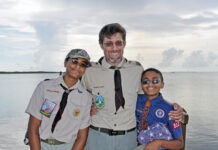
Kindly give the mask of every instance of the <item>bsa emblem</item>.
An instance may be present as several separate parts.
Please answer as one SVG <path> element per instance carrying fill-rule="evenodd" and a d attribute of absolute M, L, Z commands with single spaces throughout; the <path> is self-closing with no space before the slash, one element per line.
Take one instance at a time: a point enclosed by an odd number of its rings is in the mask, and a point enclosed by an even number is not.
<path fill-rule="evenodd" d="M 76 117 L 80 114 L 80 109 L 75 109 L 73 112 L 73 116 Z"/>
<path fill-rule="evenodd" d="M 165 114 L 164 110 L 159 108 L 159 109 L 156 110 L 155 114 L 157 118 L 162 118 L 166 115 Z"/>

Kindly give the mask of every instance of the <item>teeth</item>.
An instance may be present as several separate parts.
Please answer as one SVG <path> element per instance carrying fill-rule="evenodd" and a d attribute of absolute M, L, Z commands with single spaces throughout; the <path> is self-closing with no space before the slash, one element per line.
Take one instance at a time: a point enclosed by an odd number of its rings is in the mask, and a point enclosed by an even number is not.
<path fill-rule="evenodd" d="M 155 89 L 153 88 L 148 88 L 148 91 L 153 91 Z"/>

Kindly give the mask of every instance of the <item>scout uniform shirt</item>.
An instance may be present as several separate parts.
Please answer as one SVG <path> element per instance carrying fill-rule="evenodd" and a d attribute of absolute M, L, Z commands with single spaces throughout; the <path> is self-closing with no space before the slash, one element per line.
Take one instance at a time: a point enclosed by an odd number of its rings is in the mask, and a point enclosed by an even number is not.
<path fill-rule="evenodd" d="M 140 81 L 141 75 L 143 68 L 138 62 L 128 61 L 124 58 L 119 66 L 117 66 L 119 69 L 121 74 L 122 88 L 123 95 L 125 99 L 125 104 L 124 108 L 120 107 L 116 113 L 115 104 L 115 94 L 114 75 L 115 69 L 110 69 L 111 65 L 106 62 L 105 57 L 100 62 L 96 63 L 92 63 L 92 66 L 86 69 L 86 71 L 82 79 L 82 83 L 87 90 L 92 93 L 95 101 L 96 97 L 101 97 L 104 101 L 104 107 L 101 109 L 99 109 L 99 112 L 91 117 L 91 124 L 96 127 L 100 127 L 105 128 L 116 130 L 127 130 L 136 127 L 135 110 L 136 103 L 137 97 L 137 92 L 141 91 L 141 85 Z"/>
<path fill-rule="evenodd" d="M 58 111 L 60 102 L 62 98 L 62 94 L 64 93 L 64 89 L 59 85 L 61 84 L 66 87 L 67 87 L 63 80 L 63 76 L 59 77 L 59 78 L 41 82 L 37 87 L 34 92 L 32 96 L 29 104 L 25 112 L 31 115 L 40 120 L 41 120 L 41 124 L 39 130 L 40 138 L 43 139 L 52 138 L 63 142 L 70 143 L 74 143 L 77 136 L 78 130 L 85 128 L 89 126 L 90 114 L 91 100 L 92 96 L 82 87 L 80 81 L 79 81 L 72 87 L 69 89 L 73 89 L 69 94 L 66 107 L 65 108 L 61 118 L 58 122 L 53 133 L 51 131 L 52 124 L 56 115 Z"/>
<path fill-rule="evenodd" d="M 173 106 L 164 100 L 161 93 L 158 94 L 160 95 L 150 101 L 151 102 L 151 106 L 149 108 L 147 119 L 148 122 L 148 126 L 150 126 L 156 123 L 160 122 L 166 125 L 171 133 L 173 138 L 176 139 L 182 136 L 182 129 L 180 123 L 176 122 L 173 120 L 169 120 L 169 118 L 168 113 L 172 110 L 174 110 Z M 137 130 L 139 130 L 140 126 L 141 119 L 142 115 L 142 110 L 144 109 L 146 101 L 147 101 L 147 96 L 144 94 L 139 94 L 138 97 L 136 107 L 136 112 L 137 126 Z"/>

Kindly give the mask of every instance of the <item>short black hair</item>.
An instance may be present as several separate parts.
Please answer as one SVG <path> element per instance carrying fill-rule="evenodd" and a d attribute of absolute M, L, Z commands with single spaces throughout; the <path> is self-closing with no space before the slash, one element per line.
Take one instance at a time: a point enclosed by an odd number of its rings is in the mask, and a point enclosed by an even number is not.
<path fill-rule="evenodd" d="M 103 44 L 104 37 L 109 37 L 114 34 L 116 33 L 120 33 L 122 35 L 122 39 L 123 39 L 125 43 L 126 39 L 126 31 L 124 27 L 123 27 L 118 23 L 113 23 L 105 25 L 100 31 L 99 34 L 99 44 Z"/>
<path fill-rule="evenodd" d="M 152 71 L 160 75 L 161 81 L 162 82 L 164 82 L 164 79 L 162 74 L 161 71 L 157 70 L 159 69 L 153 68 L 149 68 L 145 70 L 142 72 L 141 78 L 141 82 L 142 82 L 144 74 L 150 71 Z"/>

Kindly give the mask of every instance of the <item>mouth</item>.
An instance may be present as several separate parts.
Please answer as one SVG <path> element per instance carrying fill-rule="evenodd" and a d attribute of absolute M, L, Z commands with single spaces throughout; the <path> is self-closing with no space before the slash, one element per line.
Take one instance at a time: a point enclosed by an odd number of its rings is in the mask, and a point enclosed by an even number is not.
<path fill-rule="evenodd" d="M 152 87 L 148 87 L 147 90 L 149 92 L 151 92 L 155 90 L 156 89 Z"/>

